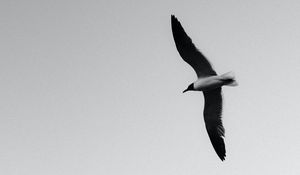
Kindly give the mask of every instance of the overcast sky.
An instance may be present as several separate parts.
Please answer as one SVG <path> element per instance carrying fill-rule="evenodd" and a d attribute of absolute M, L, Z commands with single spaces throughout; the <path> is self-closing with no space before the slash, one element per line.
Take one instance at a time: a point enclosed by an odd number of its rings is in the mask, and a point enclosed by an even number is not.
<path fill-rule="evenodd" d="M 0 174 L 11 175 L 138 175 L 190 175 L 209 174 L 236 175 L 299 174 L 300 146 L 299 110 L 300 60 L 300 2 L 296 0 L 256 0 L 246 1 L 236 0 L 200 0 L 179 2 L 155 0 L 150 1 L 58 0 L 51 1 L 41 0 L 15 1 L 1 0 L 0 5 L 0 112 Z M 190 66 L 183 61 L 177 52 L 172 36 L 170 21 L 170 14 L 175 14 L 195 44 L 209 59 L 218 73 L 235 71 L 239 87 L 223 87 L 224 103 L 223 120 L 226 131 L 226 142 L 227 154 L 226 161 L 221 162 L 213 149 L 205 129 L 203 118 L 203 97 L 201 92 L 181 93 L 185 88 L 196 79 L 196 75 Z"/>

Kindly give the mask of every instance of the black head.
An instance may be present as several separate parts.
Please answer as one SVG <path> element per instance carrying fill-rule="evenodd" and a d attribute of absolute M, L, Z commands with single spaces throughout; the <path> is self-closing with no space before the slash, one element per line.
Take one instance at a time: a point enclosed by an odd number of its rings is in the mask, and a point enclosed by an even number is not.
<path fill-rule="evenodd" d="M 194 87 L 193 83 L 189 85 L 187 89 L 183 91 L 184 94 L 186 91 L 195 90 Z"/>

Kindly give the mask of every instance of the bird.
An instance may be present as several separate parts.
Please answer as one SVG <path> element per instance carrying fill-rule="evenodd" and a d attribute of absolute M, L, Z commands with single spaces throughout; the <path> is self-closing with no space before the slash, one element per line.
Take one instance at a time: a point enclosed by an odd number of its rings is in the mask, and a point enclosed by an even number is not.
<path fill-rule="evenodd" d="M 237 86 L 238 84 L 232 71 L 226 73 L 221 75 L 217 75 L 217 74 L 208 60 L 196 47 L 193 43 L 191 39 L 186 33 L 184 29 L 178 19 L 173 15 L 171 15 L 171 25 L 173 36 L 177 50 L 184 61 L 188 63 L 195 71 L 197 76 L 197 80 L 190 84 L 183 92 L 184 93 L 188 91 L 202 91 L 204 96 L 204 108 L 203 113 L 205 125 L 206 129 L 212 145 L 216 153 L 221 160 L 224 161 L 226 156 L 226 152 L 224 140 L 225 136 L 225 130 L 223 126 L 222 119 L 222 110 L 223 106 L 222 93 L 222 86 Z"/>

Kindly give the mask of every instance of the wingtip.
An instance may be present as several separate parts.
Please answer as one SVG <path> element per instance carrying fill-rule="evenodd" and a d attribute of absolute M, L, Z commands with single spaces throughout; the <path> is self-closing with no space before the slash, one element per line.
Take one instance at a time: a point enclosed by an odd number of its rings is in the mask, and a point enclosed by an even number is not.
<path fill-rule="evenodd" d="M 226 150 L 224 141 L 224 137 L 221 136 L 225 133 L 224 132 L 220 127 L 223 125 L 218 124 L 210 123 L 206 121 L 206 128 L 212 145 L 217 155 L 221 160 L 222 161 L 224 161 L 226 156 Z M 220 120 L 219 122 L 221 122 Z M 215 125 L 217 126 L 214 126 Z"/>
<path fill-rule="evenodd" d="M 171 14 L 171 20 L 174 21 L 178 21 L 177 17 L 173 14 Z"/>
<path fill-rule="evenodd" d="M 226 153 L 227 152 L 224 153 L 216 152 L 219 158 L 220 158 L 222 162 L 225 161 Z"/>
<path fill-rule="evenodd" d="M 174 27 L 178 28 L 182 28 L 180 23 L 176 16 L 172 14 L 171 17 L 171 22 L 173 29 Z"/>
<path fill-rule="evenodd" d="M 176 18 L 177 19 L 174 14 L 171 14 L 171 19 L 173 22 Z"/>

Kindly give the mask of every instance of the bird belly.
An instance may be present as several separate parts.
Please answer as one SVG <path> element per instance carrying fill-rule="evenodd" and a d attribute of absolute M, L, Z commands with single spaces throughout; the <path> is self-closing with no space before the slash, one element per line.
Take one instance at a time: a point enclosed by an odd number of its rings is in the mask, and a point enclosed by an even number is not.
<path fill-rule="evenodd" d="M 218 76 L 209 76 L 211 77 L 199 78 L 195 83 L 194 81 L 194 86 L 195 90 L 202 91 L 212 90 L 213 89 L 218 88 L 224 85 L 224 79 L 223 81 L 222 77 Z"/>

